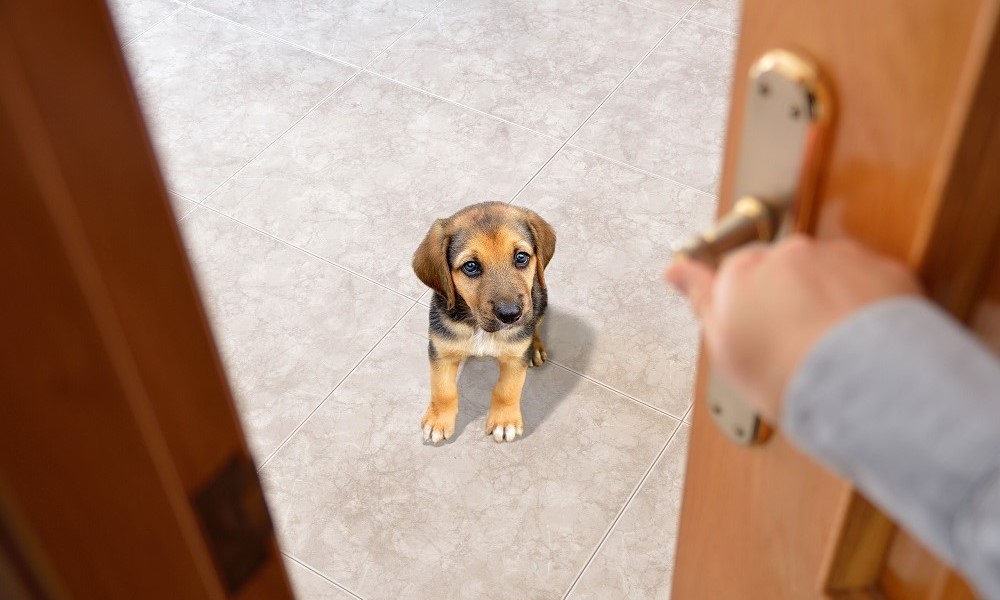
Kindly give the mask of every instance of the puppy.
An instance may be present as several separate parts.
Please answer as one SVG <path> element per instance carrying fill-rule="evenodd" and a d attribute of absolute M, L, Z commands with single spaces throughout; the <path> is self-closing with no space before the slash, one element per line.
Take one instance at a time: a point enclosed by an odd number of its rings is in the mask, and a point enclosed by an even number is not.
<path fill-rule="evenodd" d="M 540 366 L 548 358 L 538 332 L 548 300 L 543 272 L 554 254 L 556 239 L 553 228 L 533 211 L 499 202 L 486 202 L 464 208 L 449 218 L 436 220 L 414 254 L 413 269 L 420 280 L 435 291 L 429 312 L 431 400 L 421 422 L 425 440 L 436 443 L 453 436 L 458 407 L 457 379 L 460 363 L 469 356 L 490 356 L 498 359 L 500 370 L 499 379 L 493 391 L 485 431 L 497 441 L 512 441 L 523 432 L 520 398 L 528 366 Z"/>

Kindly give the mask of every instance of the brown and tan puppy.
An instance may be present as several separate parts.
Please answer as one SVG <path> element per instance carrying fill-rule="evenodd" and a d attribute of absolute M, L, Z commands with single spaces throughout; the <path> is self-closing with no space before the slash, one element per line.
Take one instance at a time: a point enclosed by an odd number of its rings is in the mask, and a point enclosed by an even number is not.
<path fill-rule="evenodd" d="M 499 379 L 493 391 L 485 431 L 497 441 L 511 441 L 523 432 L 520 398 L 528 366 L 540 366 L 546 359 L 546 352 L 539 335 L 539 328 L 547 303 L 544 270 L 554 253 L 556 240 L 553 228 L 533 211 L 499 202 L 487 202 L 466 207 L 449 218 L 436 221 L 414 254 L 413 268 L 420 280 L 435 291 L 429 312 L 431 400 L 421 422 L 424 438 L 436 444 L 454 433 L 458 404 L 457 376 L 461 362 L 469 356 L 493 356 L 499 361 Z"/>

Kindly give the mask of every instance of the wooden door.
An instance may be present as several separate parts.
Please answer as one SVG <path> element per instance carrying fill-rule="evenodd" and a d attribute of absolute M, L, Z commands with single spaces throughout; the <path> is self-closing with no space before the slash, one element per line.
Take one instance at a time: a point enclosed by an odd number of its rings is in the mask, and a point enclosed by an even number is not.
<path fill-rule="evenodd" d="M 198 296 L 111 22 L 102 0 L 0 1 L 0 374 L 0 598 L 158 599 L 292 598 L 264 500 Z"/>
<path fill-rule="evenodd" d="M 750 64 L 768 50 L 782 46 L 812 57 L 826 75 L 835 96 L 838 113 L 810 212 L 815 219 L 804 226 L 816 237 L 850 236 L 909 263 L 920 274 L 932 298 L 956 316 L 997 339 L 1000 322 L 995 306 L 1000 286 L 1000 224 L 1000 47 L 997 0 L 889 0 L 871 3 L 854 0 L 745 0 L 720 198 L 720 215 L 731 205 Z M 792 448 L 779 432 L 763 446 L 737 446 L 717 431 L 705 408 L 706 362 L 702 356 L 681 520 L 673 596 L 676 600 L 871 597 L 935 599 L 974 597 L 956 575 L 843 482 Z"/>

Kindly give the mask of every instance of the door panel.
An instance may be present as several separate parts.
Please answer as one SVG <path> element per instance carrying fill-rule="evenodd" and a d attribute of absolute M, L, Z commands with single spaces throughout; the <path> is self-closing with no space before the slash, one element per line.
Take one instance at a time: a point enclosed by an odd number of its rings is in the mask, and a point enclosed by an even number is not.
<path fill-rule="evenodd" d="M 259 486 L 132 87 L 106 7 L 101 0 L 0 2 L 0 181 L 4 181 L 0 217 L 2 357 L 0 361 L 0 552 L 37 591 L 30 597 L 129 598 L 292 598 Z"/>
<path fill-rule="evenodd" d="M 720 215 L 731 207 L 749 66 L 766 51 L 781 47 L 798 51 L 817 61 L 832 87 L 838 111 L 817 191 L 804 229 L 819 237 L 851 236 L 878 250 L 905 260 L 921 273 L 932 297 L 963 318 L 974 304 L 998 228 L 987 190 L 996 189 L 977 159 L 990 149 L 998 102 L 990 103 L 996 84 L 987 85 L 984 73 L 1000 73 L 995 51 L 998 2 L 994 0 L 893 2 L 745 0 L 720 198 Z M 702 359 L 696 396 L 673 594 L 676 599 L 729 598 L 823 598 L 872 593 L 892 576 L 905 582 L 907 575 L 885 560 L 907 552 L 907 542 L 926 556 L 923 569 L 944 572 L 935 593 L 925 588 L 916 595 L 897 594 L 903 587 L 881 586 L 890 598 L 962 597 L 964 584 L 902 532 L 890 536 L 891 525 L 846 484 L 797 452 L 779 433 L 763 446 L 738 447 L 716 430 L 705 408 L 706 361 Z"/>

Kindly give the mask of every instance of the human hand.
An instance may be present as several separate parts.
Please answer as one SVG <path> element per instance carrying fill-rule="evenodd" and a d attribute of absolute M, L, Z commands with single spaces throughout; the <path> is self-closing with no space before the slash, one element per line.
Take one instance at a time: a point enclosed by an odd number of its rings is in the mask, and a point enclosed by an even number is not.
<path fill-rule="evenodd" d="M 733 253 L 723 261 L 717 272 L 700 263 L 682 258 L 674 261 L 665 272 L 665 279 L 688 298 L 703 326 L 707 349 L 715 368 L 772 424 L 780 421 L 781 403 L 789 381 L 814 344 L 839 321 L 865 306 L 893 296 L 921 294 L 921 289 L 913 275 L 900 263 L 869 251 L 859 244 L 849 240 L 817 241 L 797 234 L 771 246 L 752 246 Z"/>

